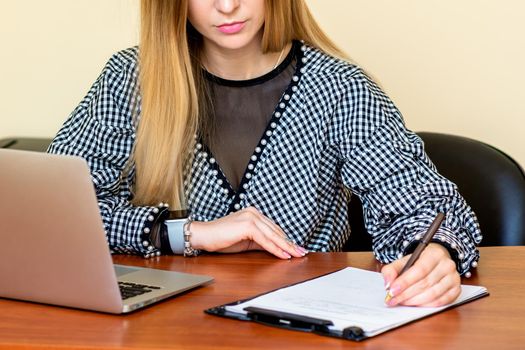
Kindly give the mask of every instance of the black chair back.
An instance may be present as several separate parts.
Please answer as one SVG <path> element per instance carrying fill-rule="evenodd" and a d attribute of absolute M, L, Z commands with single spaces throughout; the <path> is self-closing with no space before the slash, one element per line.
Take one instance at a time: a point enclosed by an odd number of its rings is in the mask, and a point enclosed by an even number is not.
<path fill-rule="evenodd" d="M 465 137 L 445 134 L 426 132 L 419 132 L 418 135 L 423 139 L 426 152 L 441 174 L 452 181 L 457 185 L 460 192 L 477 215 L 483 236 L 481 246 L 492 246 L 525 245 L 525 173 L 518 163 L 505 153 L 485 143 Z M 352 233 L 350 238 L 345 245 L 344 250 L 351 251 L 371 250 L 371 240 L 364 227 L 361 203 L 357 197 L 353 197 L 350 206 Z"/>

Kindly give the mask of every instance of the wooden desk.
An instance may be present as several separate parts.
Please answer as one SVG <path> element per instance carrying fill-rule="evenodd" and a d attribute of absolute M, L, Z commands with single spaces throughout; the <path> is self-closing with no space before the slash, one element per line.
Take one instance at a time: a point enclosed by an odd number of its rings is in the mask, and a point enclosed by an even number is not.
<path fill-rule="evenodd" d="M 481 248 L 482 259 L 477 273 L 463 283 L 485 285 L 491 294 L 487 297 L 386 333 L 360 343 L 283 330 L 247 322 L 225 319 L 204 314 L 204 309 L 247 297 L 348 266 L 376 270 L 380 267 L 370 253 L 314 253 L 303 259 L 281 261 L 263 253 L 250 253 L 231 255 L 204 255 L 196 258 L 162 257 L 152 260 L 126 256 L 116 256 L 114 262 L 211 275 L 217 279 L 209 285 L 160 303 L 130 315 L 118 316 L 0 299 L 0 349 L 56 348 L 153 349 L 167 348 L 188 349 L 335 349 L 356 347 L 370 349 L 525 349 L 525 304 L 522 295 L 525 290 L 525 246 Z"/>

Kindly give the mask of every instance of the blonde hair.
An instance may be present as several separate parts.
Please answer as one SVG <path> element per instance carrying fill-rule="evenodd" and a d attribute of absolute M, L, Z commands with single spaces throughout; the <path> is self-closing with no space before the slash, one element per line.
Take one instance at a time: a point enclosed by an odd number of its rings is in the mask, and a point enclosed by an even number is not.
<path fill-rule="evenodd" d="M 173 210 L 185 208 L 185 201 L 183 179 L 185 165 L 191 158 L 196 133 L 205 134 L 208 128 L 207 111 L 211 107 L 201 71 L 200 56 L 202 37 L 187 23 L 188 0 L 141 0 L 141 28 L 139 62 L 140 72 L 141 109 L 134 150 L 132 157 L 135 165 L 135 178 L 133 203 L 137 205 L 155 205 L 160 202 L 168 202 Z M 281 51 L 292 39 L 301 40 L 334 56 L 345 58 L 345 54 L 327 37 L 317 24 L 303 0 L 265 0 L 265 20 L 262 47 L 264 53 Z"/>

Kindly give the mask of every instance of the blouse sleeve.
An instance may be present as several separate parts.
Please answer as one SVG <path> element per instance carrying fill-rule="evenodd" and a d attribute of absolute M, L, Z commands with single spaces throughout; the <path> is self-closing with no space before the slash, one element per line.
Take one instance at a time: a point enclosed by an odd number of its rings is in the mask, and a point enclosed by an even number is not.
<path fill-rule="evenodd" d="M 131 189 L 134 167 L 129 167 L 128 163 L 134 142 L 135 134 L 133 123 L 133 115 L 136 111 L 136 95 L 137 81 L 133 48 L 116 54 L 111 58 L 85 97 L 65 122 L 48 149 L 50 153 L 80 156 L 86 160 L 90 169 L 107 238 L 112 252 L 119 253 L 133 253 L 148 257 L 161 254 L 151 243 L 149 234 L 154 224 L 166 214 L 168 208 L 164 204 L 154 207 L 145 206 L 139 207 L 131 205 Z"/>
<path fill-rule="evenodd" d="M 422 140 L 414 133 L 406 129 L 402 116 L 390 100 L 375 83 L 361 73 L 347 79 L 342 84 L 344 93 L 341 97 L 334 119 L 340 133 L 339 146 L 342 165 L 342 182 L 356 195 L 362 200 L 366 227 L 373 240 L 373 249 L 377 259 L 387 264 L 411 252 L 422 235 L 428 228 L 438 212 L 444 212 L 447 217 L 434 237 L 434 241 L 442 244 L 447 248 L 456 262 L 458 271 L 463 274 L 476 265 L 480 255 L 476 247 L 482 238 L 476 216 L 459 193 L 455 184 L 440 175 L 425 153 Z"/>

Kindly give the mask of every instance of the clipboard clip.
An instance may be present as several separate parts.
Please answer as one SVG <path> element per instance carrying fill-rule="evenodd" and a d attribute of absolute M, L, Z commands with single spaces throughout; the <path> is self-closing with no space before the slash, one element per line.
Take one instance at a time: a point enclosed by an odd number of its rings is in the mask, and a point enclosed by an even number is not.
<path fill-rule="evenodd" d="M 342 332 L 335 332 L 328 327 L 333 325 L 332 321 L 284 312 L 255 307 L 247 307 L 242 310 L 247 311 L 247 316 L 251 321 L 267 325 L 293 330 L 316 333 L 321 335 L 330 336 L 354 340 L 362 340 L 366 337 L 362 329 L 354 326 L 345 328 Z"/>
<path fill-rule="evenodd" d="M 329 326 L 333 325 L 333 321 L 326 320 L 305 316 L 289 313 L 250 306 L 243 309 L 247 312 L 247 315 L 252 321 L 278 327 L 309 332 L 316 331 L 327 331 Z"/>

